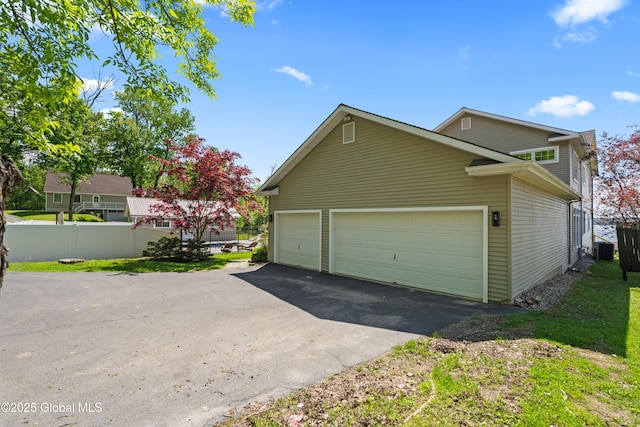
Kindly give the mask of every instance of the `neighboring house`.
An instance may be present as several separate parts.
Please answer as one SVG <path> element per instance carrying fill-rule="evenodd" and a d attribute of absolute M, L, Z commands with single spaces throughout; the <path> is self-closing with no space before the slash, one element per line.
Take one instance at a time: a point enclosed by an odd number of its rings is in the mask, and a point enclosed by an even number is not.
<path fill-rule="evenodd" d="M 341 104 L 259 189 L 258 194 L 269 196 L 269 261 L 336 274 L 430 290 L 486 302 L 510 301 L 525 290 L 569 268 L 572 264 L 570 214 L 573 205 L 582 198 L 581 190 L 534 160 L 525 160 L 509 153 L 551 144 L 493 149 L 346 106 Z M 453 133 L 454 119 L 440 130 Z M 495 138 L 503 137 L 498 126 Z M 558 156 L 565 156 L 559 147 Z"/>
<path fill-rule="evenodd" d="M 175 218 L 169 218 L 155 211 L 152 207 L 162 202 L 155 198 L 133 197 L 126 197 L 126 204 L 125 215 L 131 223 L 135 223 L 142 222 L 142 226 L 168 230 L 173 232 L 180 233 L 180 231 L 175 228 L 174 224 Z M 203 240 L 210 241 L 223 241 L 236 240 L 236 220 L 239 216 L 237 213 L 224 228 L 214 227 L 206 232 Z M 188 201 L 180 201 L 182 208 L 188 211 Z M 190 235 L 186 236 L 182 238 L 190 238 Z"/>
<path fill-rule="evenodd" d="M 130 179 L 114 175 L 98 173 L 80 182 L 76 190 L 73 204 L 75 213 L 91 213 L 96 214 L 107 221 L 125 221 L 124 213 L 126 202 L 126 198 L 132 194 L 133 189 Z M 64 174 L 47 171 L 44 190 L 45 194 L 45 211 L 50 212 L 68 211 L 71 189 L 69 184 L 63 184 Z"/>

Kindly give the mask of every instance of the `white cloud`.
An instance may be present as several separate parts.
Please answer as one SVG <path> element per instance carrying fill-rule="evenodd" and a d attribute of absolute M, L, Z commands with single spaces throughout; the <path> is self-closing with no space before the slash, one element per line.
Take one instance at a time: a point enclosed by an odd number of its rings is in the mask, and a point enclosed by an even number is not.
<path fill-rule="evenodd" d="M 114 84 L 114 80 L 111 78 L 107 78 L 106 80 L 90 79 L 82 78 L 83 85 L 82 90 L 84 92 L 92 92 L 100 90 L 105 90 L 113 88 Z"/>
<path fill-rule="evenodd" d="M 574 26 L 586 23 L 594 20 L 598 20 L 604 23 L 608 23 L 608 15 L 619 10 L 625 6 L 626 0 L 566 0 L 565 5 L 553 13 L 552 16 L 557 24 L 562 27 Z"/>
<path fill-rule="evenodd" d="M 112 114 L 113 113 L 117 112 L 121 113 L 124 111 L 119 107 L 115 107 L 113 108 L 105 108 L 100 110 L 100 114 L 101 112 L 105 118 L 110 118 Z"/>
<path fill-rule="evenodd" d="M 563 41 L 580 43 L 587 44 L 593 41 L 597 38 L 595 33 L 596 33 L 594 29 L 590 29 L 583 32 L 572 32 L 568 33 L 563 37 Z"/>
<path fill-rule="evenodd" d="M 283 0 L 268 0 L 264 1 L 260 1 L 256 3 L 256 10 L 259 11 L 265 11 L 263 10 L 269 11 L 273 10 L 273 9 L 282 4 Z"/>
<path fill-rule="evenodd" d="M 527 115 L 531 116 L 535 116 L 539 113 L 544 113 L 553 115 L 559 118 L 568 118 L 576 116 L 582 116 L 586 115 L 596 108 L 594 105 L 588 101 L 582 101 L 573 95 L 566 95 L 558 97 L 552 97 L 549 99 L 538 102 L 535 107 L 530 108 Z"/>
<path fill-rule="evenodd" d="M 287 74 L 302 82 L 306 85 L 309 86 L 313 85 L 311 77 L 305 73 L 288 66 L 283 66 L 274 70 L 277 72 Z"/>
<path fill-rule="evenodd" d="M 640 72 L 635 72 L 629 69 L 627 71 L 627 75 L 631 77 L 640 77 Z"/>
<path fill-rule="evenodd" d="M 625 101 L 631 103 L 633 103 L 640 102 L 640 94 L 635 93 L 627 91 L 616 91 L 612 92 L 612 98 L 613 98 L 620 101 Z"/>
<path fill-rule="evenodd" d="M 459 59 L 463 61 L 468 61 L 470 58 L 471 45 L 466 45 L 461 47 L 458 50 L 458 55 Z"/>

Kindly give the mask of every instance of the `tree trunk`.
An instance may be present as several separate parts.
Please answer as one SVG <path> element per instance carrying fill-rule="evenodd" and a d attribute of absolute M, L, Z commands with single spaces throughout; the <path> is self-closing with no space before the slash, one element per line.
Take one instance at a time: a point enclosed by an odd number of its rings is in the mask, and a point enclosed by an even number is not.
<path fill-rule="evenodd" d="M 16 164 L 8 157 L 3 154 L 0 158 L 0 186 L 1 190 L 0 197 L 0 290 L 2 287 L 4 278 L 8 264 L 8 249 L 3 245 L 5 228 L 5 200 L 8 196 L 13 188 L 22 182 L 23 178 Z"/>
<path fill-rule="evenodd" d="M 74 208 L 73 204 L 74 205 L 73 201 L 75 196 L 76 190 L 76 186 L 77 186 L 75 182 L 74 181 L 71 185 L 70 190 L 70 196 L 68 214 L 68 219 L 69 221 L 73 221 Z"/>

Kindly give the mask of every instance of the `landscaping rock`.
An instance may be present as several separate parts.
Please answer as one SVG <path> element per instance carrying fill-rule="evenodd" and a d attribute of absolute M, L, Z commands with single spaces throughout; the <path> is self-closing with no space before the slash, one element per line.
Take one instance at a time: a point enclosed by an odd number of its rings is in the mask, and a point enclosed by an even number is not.
<path fill-rule="evenodd" d="M 66 258 L 64 259 L 59 259 L 58 262 L 62 264 L 73 264 L 77 263 L 84 262 L 84 259 L 74 258 Z"/>

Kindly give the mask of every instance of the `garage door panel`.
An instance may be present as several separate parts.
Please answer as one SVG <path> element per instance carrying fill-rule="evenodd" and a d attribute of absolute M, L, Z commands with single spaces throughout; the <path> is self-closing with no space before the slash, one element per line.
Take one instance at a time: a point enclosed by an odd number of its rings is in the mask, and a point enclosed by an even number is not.
<path fill-rule="evenodd" d="M 320 269 L 320 212 L 305 212 L 303 213 L 277 213 L 276 236 L 276 259 L 278 263 L 297 266 L 316 270 Z"/>
<path fill-rule="evenodd" d="M 483 299 L 484 291 L 484 216 L 482 210 L 454 211 L 347 212 L 333 212 L 332 246 L 333 269 L 335 273 L 392 283 L 402 284 L 440 292 L 455 294 L 475 299 Z"/>

